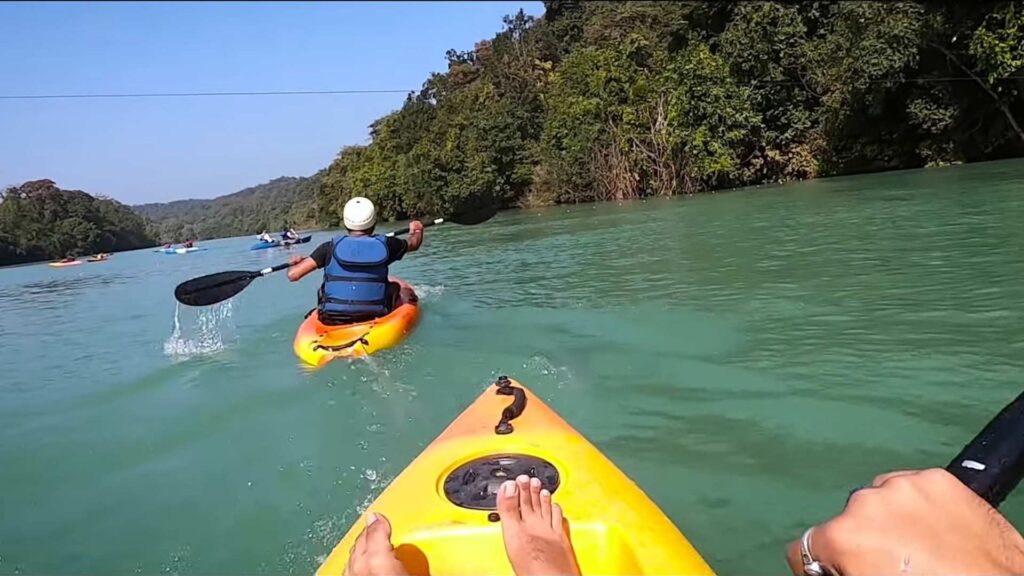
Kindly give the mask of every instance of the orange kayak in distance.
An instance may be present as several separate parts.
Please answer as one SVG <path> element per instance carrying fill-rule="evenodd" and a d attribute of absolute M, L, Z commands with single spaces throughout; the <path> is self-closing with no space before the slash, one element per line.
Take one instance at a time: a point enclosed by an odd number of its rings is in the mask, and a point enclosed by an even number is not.
<path fill-rule="evenodd" d="M 674 524 L 644 492 L 592 444 L 524 386 L 503 376 L 477 399 L 407 466 L 367 509 L 388 517 L 398 558 L 411 575 L 511 575 L 495 507 L 495 493 L 503 481 L 524 473 L 538 478 L 553 494 L 553 500 L 562 507 L 582 574 L 614 574 L 713 575 L 712 569 Z M 343 575 L 353 543 L 366 524 L 362 514 L 318 569 L 317 575 Z"/>
<path fill-rule="evenodd" d="M 399 284 L 400 288 L 397 306 L 387 315 L 367 322 L 334 326 L 321 323 L 316 310 L 312 311 L 299 327 L 294 339 L 293 348 L 297 357 L 310 367 L 320 367 L 336 358 L 348 358 L 365 356 L 396 345 L 403 340 L 414 327 L 419 317 L 418 297 L 411 285 L 393 276 L 390 280 Z"/>

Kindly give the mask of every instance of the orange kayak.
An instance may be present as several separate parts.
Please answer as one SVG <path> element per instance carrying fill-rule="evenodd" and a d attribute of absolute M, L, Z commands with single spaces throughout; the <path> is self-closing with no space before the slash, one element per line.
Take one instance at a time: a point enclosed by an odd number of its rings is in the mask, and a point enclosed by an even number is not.
<path fill-rule="evenodd" d="M 513 380 L 502 377 L 444 430 L 375 500 L 367 510 L 382 513 L 391 521 L 393 542 L 399 559 L 412 575 L 512 575 L 512 570 L 506 556 L 495 506 L 495 493 L 503 480 L 525 474 L 538 477 L 563 509 L 582 574 L 617 574 L 712 575 L 711 568 L 672 522 L 644 492 L 595 447 L 529 390 Z M 365 524 L 365 514 L 357 520 L 319 568 L 318 575 L 342 575 L 353 543 Z"/>
<path fill-rule="evenodd" d="M 419 316 L 418 298 L 411 285 L 393 276 L 390 280 L 400 285 L 398 306 L 386 316 L 366 322 L 336 326 L 321 324 L 316 309 L 306 318 L 297 331 L 293 344 L 294 353 L 305 363 L 314 367 L 319 367 L 336 358 L 345 357 L 361 357 L 395 345 L 402 341 L 415 325 Z"/>

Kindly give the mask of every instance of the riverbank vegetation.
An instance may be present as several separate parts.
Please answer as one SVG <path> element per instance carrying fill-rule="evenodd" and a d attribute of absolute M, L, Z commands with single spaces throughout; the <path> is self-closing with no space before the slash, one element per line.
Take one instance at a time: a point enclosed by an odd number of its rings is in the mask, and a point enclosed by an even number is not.
<path fill-rule="evenodd" d="M 125 205 L 110 199 L 95 197 L 78 190 L 62 190 L 51 180 L 38 180 L 7 188 L 0 195 L 0 266 L 89 254 L 130 250 L 154 245 L 156 241 L 149 232 L 146 220 Z"/>
<path fill-rule="evenodd" d="M 132 207 L 150 221 L 148 232 L 115 201 L 85 200 L 82 192 L 61 191 L 50 181 L 26 183 L 0 205 L 0 264 L 139 245 L 250 234 L 282 227 L 338 227 L 343 203 L 356 194 L 371 197 L 384 219 L 449 215 L 471 205 L 528 206 L 679 195 L 740 186 L 846 174 L 1024 156 L 1024 133 L 1017 119 L 1024 115 L 1024 10 L 1019 3 L 834 1 L 784 2 L 591 2 L 548 0 L 541 18 L 518 14 L 505 18 L 502 32 L 466 51 L 449 50 L 447 72 L 434 74 L 395 111 L 371 123 L 369 144 L 344 147 L 329 166 L 309 178 L 281 178 L 212 200 L 189 200 Z"/>
<path fill-rule="evenodd" d="M 315 207 L 315 196 L 320 180 L 319 172 L 311 177 L 282 177 L 230 194 L 212 199 L 195 199 L 137 205 L 132 208 L 153 222 L 154 235 L 162 242 L 179 242 L 191 239 L 203 239 L 257 234 L 265 230 L 273 233 L 287 226 L 299 228 L 316 226 Z"/>
<path fill-rule="evenodd" d="M 387 218 L 447 214 L 468 202 L 493 202 L 505 207 L 687 194 L 722 188 L 841 174 L 965 162 L 1022 155 L 1024 134 L 1016 120 L 1024 111 L 1024 10 L 1017 3 L 929 2 L 587 2 L 551 0 L 539 19 L 521 13 L 505 18 L 503 31 L 466 52 L 448 51 L 448 72 L 433 75 L 396 111 L 372 123 L 370 144 L 345 147 L 325 172 L 316 197 L 317 216 L 322 225 L 337 225 L 342 204 L 353 195 L 369 195 Z"/>

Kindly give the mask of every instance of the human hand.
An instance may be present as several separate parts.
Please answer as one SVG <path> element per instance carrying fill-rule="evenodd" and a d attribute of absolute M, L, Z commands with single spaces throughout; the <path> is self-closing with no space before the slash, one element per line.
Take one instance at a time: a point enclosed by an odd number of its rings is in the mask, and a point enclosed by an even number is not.
<path fill-rule="evenodd" d="M 875 477 L 871 487 L 859 489 L 851 495 L 843 512 L 811 530 L 809 552 L 814 560 L 843 576 L 897 574 L 959 575 L 1024 574 L 1024 539 L 1002 515 L 943 468 L 917 471 L 898 471 Z M 794 575 L 803 576 L 805 572 L 801 551 L 802 543 L 799 538 L 787 548 L 787 560 Z"/>
<path fill-rule="evenodd" d="M 424 231 L 424 226 L 422 222 L 418 220 L 412 220 L 409 224 L 409 228 L 410 234 L 420 234 Z"/>

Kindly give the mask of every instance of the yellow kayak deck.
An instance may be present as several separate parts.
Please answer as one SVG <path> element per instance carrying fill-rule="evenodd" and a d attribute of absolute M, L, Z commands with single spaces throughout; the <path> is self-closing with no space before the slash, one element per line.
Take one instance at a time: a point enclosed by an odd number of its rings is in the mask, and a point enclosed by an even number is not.
<path fill-rule="evenodd" d="M 391 522 L 397 555 L 411 574 L 503 575 L 513 573 L 505 553 L 494 501 L 495 490 L 505 480 L 524 472 L 539 477 L 563 509 L 581 571 L 585 575 L 608 574 L 714 574 L 709 566 L 670 520 L 642 490 L 597 449 L 537 397 L 516 381 L 504 379 L 484 392 L 387 487 L 368 510 L 386 515 Z M 342 575 L 350 549 L 365 524 L 365 514 L 359 518 L 317 571 L 321 575 Z M 506 408 L 513 417 L 498 435 L 496 429 Z"/>

